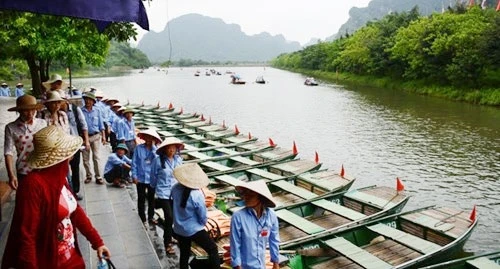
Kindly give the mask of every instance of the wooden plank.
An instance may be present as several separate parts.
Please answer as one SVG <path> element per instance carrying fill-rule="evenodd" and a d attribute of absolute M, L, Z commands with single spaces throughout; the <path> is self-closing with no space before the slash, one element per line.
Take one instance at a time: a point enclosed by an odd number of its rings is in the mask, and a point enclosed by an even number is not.
<path fill-rule="evenodd" d="M 227 171 L 233 169 L 224 165 L 222 165 L 218 163 L 210 161 L 206 161 L 208 162 L 204 162 L 200 163 L 200 165 L 208 167 L 213 169 L 217 171 Z"/>
<path fill-rule="evenodd" d="M 278 180 L 283 178 L 285 177 L 272 173 L 271 173 L 265 170 L 256 168 L 251 169 L 245 170 L 248 172 L 259 176 L 269 180 Z"/>
<path fill-rule="evenodd" d="M 257 162 L 245 157 L 239 156 L 235 156 L 237 157 L 231 157 L 230 159 L 234 161 L 242 163 L 246 165 L 256 165 L 261 163 L 259 162 Z M 237 153 L 236 151 L 235 153 Z"/>
<path fill-rule="evenodd" d="M 324 199 L 320 199 L 322 200 L 313 201 L 312 204 L 313 204 L 324 209 L 347 218 L 351 220 L 358 220 L 363 218 L 367 216 L 363 214 L 346 207 L 340 205 Z"/>
<path fill-rule="evenodd" d="M 361 248 L 355 245 L 349 241 L 341 237 L 336 238 L 325 241 L 325 244 L 339 253 L 363 267 L 365 268 L 380 269 L 386 269 L 393 268 L 393 266 L 380 259 Z"/>
<path fill-rule="evenodd" d="M 278 218 L 299 229 L 305 232 L 310 235 L 313 234 L 324 231 L 324 228 L 321 227 L 312 222 L 308 221 L 308 220 L 297 215 L 285 209 L 281 209 L 283 210 L 278 210 L 275 212 Z"/>
<path fill-rule="evenodd" d="M 211 159 L 212 157 L 207 155 L 203 153 L 197 152 L 191 152 L 187 153 L 187 154 L 197 159 L 204 160 Z"/>
<path fill-rule="evenodd" d="M 485 257 L 481 257 L 476 259 L 468 261 L 467 262 L 467 263 L 475 268 L 480 269 L 496 269 L 500 268 L 500 265 L 489 259 Z"/>
<path fill-rule="evenodd" d="M 219 176 L 215 176 L 215 180 L 216 179 L 229 185 L 234 186 L 238 185 L 243 183 L 244 182 L 240 180 L 228 175 L 221 175 Z"/>
<path fill-rule="evenodd" d="M 317 195 L 311 192 L 296 186 L 295 185 L 284 180 L 280 180 L 278 181 L 272 182 L 271 184 L 289 192 L 298 196 L 305 199 L 311 199 L 317 197 Z"/>
<path fill-rule="evenodd" d="M 388 201 L 388 200 L 369 194 L 357 190 L 353 190 L 346 193 L 345 196 L 354 200 L 356 200 L 379 208 L 382 209 L 385 207 L 389 207 L 389 208 L 394 206 L 394 203 Z"/>
<path fill-rule="evenodd" d="M 379 234 L 387 237 L 393 240 L 409 247 L 422 253 L 427 254 L 432 253 L 441 249 L 441 246 L 431 242 L 425 240 L 421 238 L 388 226 L 380 223 L 379 224 L 368 226 L 369 229 Z"/>

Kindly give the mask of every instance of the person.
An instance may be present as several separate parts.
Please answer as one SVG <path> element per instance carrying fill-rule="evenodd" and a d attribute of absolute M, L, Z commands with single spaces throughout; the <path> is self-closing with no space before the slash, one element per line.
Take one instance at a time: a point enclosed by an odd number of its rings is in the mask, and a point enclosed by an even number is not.
<path fill-rule="evenodd" d="M 146 198 L 147 196 L 148 208 L 148 219 L 150 223 L 154 221 L 154 207 L 155 189 L 150 184 L 151 168 L 156 157 L 156 145 L 162 142 L 160 137 L 156 131 L 150 129 L 138 132 L 138 136 L 146 142 L 137 146 L 132 159 L 132 170 L 131 168 L 132 179 L 137 188 L 137 201 L 138 213 L 143 223 L 146 223 L 145 206 Z"/>
<path fill-rule="evenodd" d="M 104 129 L 103 118 L 101 113 L 99 109 L 94 109 L 94 105 L 96 101 L 94 94 L 87 92 L 83 97 L 85 105 L 82 109 L 88 129 L 88 133 L 90 146 L 90 150 L 84 150 L 82 154 L 83 158 L 84 167 L 86 172 L 86 178 L 84 182 L 86 184 L 90 183 L 92 179 L 92 174 L 90 168 L 90 153 L 92 152 L 93 165 L 96 182 L 98 184 L 104 184 L 103 178 L 102 178 L 100 170 L 101 164 L 100 153 L 101 145 L 105 145 L 104 134 Z"/>
<path fill-rule="evenodd" d="M 131 109 L 126 109 L 123 113 L 124 117 L 122 121 L 120 121 L 117 127 L 117 140 L 121 143 L 125 143 L 129 149 L 129 157 L 132 157 L 136 144 L 135 137 L 136 139 L 135 128 L 135 122 L 133 119 L 135 112 Z"/>
<path fill-rule="evenodd" d="M 245 207 L 235 212 L 231 218 L 230 237 L 230 244 L 231 266 L 234 268 L 256 269 L 265 268 L 266 262 L 265 257 L 266 251 L 266 247 L 269 246 L 271 261 L 273 265 L 273 269 L 279 268 L 279 225 L 276 213 L 272 210 L 276 205 L 270 192 L 264 180 L 256 180 L 258 181 L 245 182 L 235 187 L 245 202 Z"/>
<path fill-rule="evenodd" d="M 117 103 L 112 106 L 113 116 L 111 117 L 110 124 L 110 138 L 109 138 L 112 149 L 112 151 L 114 151 L 118 143 L 116 132 L 117 132 L 119 124 L 122 124 L 120 123 L 123 119 L 123 114 L 122 114 L 125 109 L 120 103 Z"/>
<path fill-rule="evenodd" d="M 104 256 L 109 258 L 111 254 L 97 231 L 82 208 L 77 203 L 67 184 L 66 177 L 69 167 L 68 160 L 81 147 L 82 139 L 65 133 L 59 126 L 51 125 L 40 130 L 34 136 L 34 151 L 28 156 L 28 164 L 34 170 L 25 177 L 29 184 L 21 184 L 16 195 L 16 204 L 9 234 L 3 257 L 2 268 L 85 268 L 85 263 L 76 240 L 77 230 L 89 240 L 98 257 Z"/>
<path fill-rule="evenodd" d="M 172 225 L 173 221 L 172 210 L 172 200 L 171 195 L 172 187 L 177 181 L 173 174 L 174 169 L 182 164 L 182 157 L 177 153 L 184 148 L 182 141 L 173 137 L 168 137 L 159 145 L 156 151 L 158 156 L 155 159 L 151 168 L 151 187 L 155 189 L 157 200 L 155 206 L 163 210 L 165 222 L 164 233 L 164 244 L 167 254 L 174 254 L 175 252 L 172 242 Z M 154 224 L 156 223 L 150 219 L 150 224 Z"/>
<path fill-rule="evenodd" d="M 37 103 L 36 98 L 30 95 L 24 95 L 16 99 L 16 106 L 8 109 L 8 111 L 14 111 L 19 112 L 19 116 L 15 121 L 10 123 L 5 126 L 4 147 L 5 164 L 9 180 L 9 184 L 12 189 L 17 189 L 19 181 L 22 181 L 31 170 L 27 164 L 26 159 L 29 153 L 33 151 L 33 135 L 41 129 L 47 126 L 47 122 L 41 119 L 35 118 L 37 111 L 44 107 L 42 104 Z M 16 167 L 14 170 L 14 154 L 17 153 Z"/>
<path fill-rule="evenodd" d="M 58 91 L 61 97 L 65 97 L 67 93 L 63 90 L 68 88 L 67 83 L 62 80 L 62 76 L 58 74 L 53 74 L 50 78 L 50 79 L 44 82 L 42 82 L 43 87 L 46 89 L 46 95 L 51 91 Z"/>
<path fill-rule="evenodd" d="M 207 222 L 207 209 L 205 205 L 205 198 L 203 193 L 200 189 L 207 186 L 210 181 L 199 165 L 195 163 L 189 163 L 178 166 L 174 170 L 174 176 L 179 182 L 173 186 L 172 192 L 174 223 L 174 231 L 179 241 L 180 255 L 179 265 L 181 269 L 187 269 L 189 257 L 191 252 L 191 242 L 193 241 L 207 252 L 209 259 L 209 268 L 220 268 L 220 260 L 218 254 L 218 248 L 205 229 L 205 225 Z"/>
<path fill-rule="evenodd" d="M 25 86 L 21 83 L 17 83 L 16 86 L 15 93 L 15 97 L 17 98 L 23 95 L 24 95 L 24 90 L 23 86 Z"/>
<path fill-rule="evenodd" d="M 9 86 L 8 88 L 8 84 L 4 82 L 4 83 L 1 84 L 0 89 L 0 96 L 4 96 L 8 97 L 11 96 L 11 92 Z"/>
<path fill-rule="evenodd" d="M 112 184 L 113 187 L 123 188 L 126 186 L 120 182 L 127 179 L 129 175 L 131 168 L 132 161 L 126 155 L 128 149 L 125 144 L 118 144 L 116 148 L 115 153 L 110 154 L 107 161 L 105 165 L 104 173 L 104 177 L 107 182 Z"/>
<path fill-rule="evenodd" d="M 86 151 L 90 150 L 90 146 L 88 134 L 88 129 L 85 117 L 80 107 L 74 103 L 79 101 L 81 97 L 71 97 L 63 102 L 61 108 L 62 111 L 65 111 L 68 118 L 70 130 L 70 134 L 76 136 L 82 137 L 84 146 Z M 79 194 L 80 188 L 80 169 L 81 151 L 77 151 L 73 157 L 70 161 L 71 171 L 70 186 L 71 186 L 77 200 L 81 200 L 84 198 Z"/>
<path fill-rule="evenodd" d="M 64 101 L 61 97 L 57 91 L 49 92 L 47 98 L 44 103 L 47 109 L 42 112 L 42 117 L 47 123 L 47 125 L 56 125 L 61 127 L 66 133 L 70 134 L 70 127 L 68 117 L 65 112 L 61 110 L 61 106 Z"/>

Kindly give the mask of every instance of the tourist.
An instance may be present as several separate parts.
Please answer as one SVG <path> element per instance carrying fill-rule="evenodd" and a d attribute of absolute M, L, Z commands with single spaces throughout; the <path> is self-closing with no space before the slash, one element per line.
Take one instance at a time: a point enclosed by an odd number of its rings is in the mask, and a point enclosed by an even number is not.
<path fill-rule="evenodd" d="M 173 221 L 172 210 L 172 202 L 171 195 L 172 187 L 177 181 L 173 174 L 174 169 L 182 164 L 182 157 L 178 154 L 180 150 L 184 148 L 182 141 L 173 137 L 168 137 L 159 145 L 156 152 L 158 156 L 156 158 L 151 169 L 151 185 L 155 190 L 156 195 L 158 199 L 157 200 L 155 206 L 163 210 L 165 222 L 164 233 L 164 243 L 167 254 L 174 254 L 175 252 L 172 246 L 172 225 Z"/>
<path fill-rule="evenodd" d="M 133 156 L 133 153 L 136 146 L 136 142 L 135 140 L 136 136 L 135 131 L 135 123 L 133 119 L 135 112 L 131 109 L 126 109 L 123 113 L 124 117 L 122 121 L 118 124 L 116 132 L 117 140 L 121 143 L 125 143 L 129 150 L 129 157 Z"/>
<path fill-rule="evenodd" d="M 276 213 L 272 210 L 276 205 L 270 192 L 264 180 L 256 180 L 258 181 L 246 182 L 235 187 L 245 202 L 245 207 L 239 210 L 233 214 L 231 221 L 230 247 L 231 263 L 232 268 L 266 268 L 266 248 L 269 247 L 270 255 L 270 260 L 273 264 L 273 269 L 279 268 L 279 225 Z"/>
<path fill-rule="evenodd" d="M 4 82 L 4 83 L 1 84 L 0 89 L 0 96 L 10 97 L 11 96 L 11 92 L 9 86 L 8 88 L 8 84 Z"/>
<path fill-rule="evenodd" d="M 17 98 L 23 95 L 24 95 L 24 90 L 23 86 L 25 86 L 21 83 L 17 83 L 16 86 L 15 93 L 15 97 Z"/>
<path fill-rule="evenodd" d="M 92 175 L 90 167 L 90 153 L 92 152 L 93 165 L 96 182 L 98 184 L 104 184 L 104 181 L 101 175 L 100 169 L 101 165 L 100 153 L 101 145 L 105 145 L 104 136 L 104 129 L 103 118 L 99 109 L 94 109 L 94 105 L 96 101 L 95 97 L 92 93 L 88 92 L 83 95 L 84 103 L 86 104 L 82 107 L 82 111 L 85 117 L 88 129 L 88 133 L 90 146 L 90 150 L 83 150 L 83 159 L 84 167 L 86 171 L 86 175 L 85 184 L 91 183 L 92 179 Z"/>
<path fill-rule="evenodd" d="M 156 157 L 156 144 L 161 143 L 161 139 L 156 131 L 149 129 L 138 133 L 139 138 L 145 141 L 145 143 L 138 145 L 135 150 L 132 160 L 132 168 L 131 172 L 133 181 L 137 188 L 137 197 L 138 213 L 143 223 L 146 223 L 145 207 L 146 197 L 147 199 L 148 207 L 147 214 L 148 220 L 151 224 L 154 219 L 154 207 L 155 189 L 150 184 L 151 168 Z"/>
<path fill-rule="evenodd" d="M 68 117 L 64 110 L 62 112 L 61 107 L 62 103 L 67 102 L 63 99 L 62 99 L 57 91 L 53 91 L 48 93 L 47 98 L 44 103 L 44 104 L 47 109 L 41 113 L 41 118 L 47 122 L 47 125 L 55 125 L 61 127 L 66 133 L 70 134 L 70 129 Z"/>
<path fill-rule="evenodd" d="M 115 152 L 109 155 L 104 170 L 104 177 L 108 183 L 112 183 L 112 187 L 124 188 L 125 186 L 121 181 L 126 181 L 130 177 L 130 173 L 132 162 L 126 155 L 128 149 L 125 144 L 122 143 L 117 145 Z"/>
<path fill-rule="evenodd" d="M 208 268 L 220 268 L 220 260 L 218 254 L 218 248 L 205 229 L 205 225 L 207 222 L 207 209 L 205 205 L 205 198 L 203 192 L 199 189 L 207 186 L 210 181 L 199 165 L 195 163 L 188 163 L 175 168 L 174 175 L 179 182 L 173 186 L 172 192 L 174 223 L 174 231 L 179 242 L 180 256 L 179 264 L 181 269 L 187 269 L 191 250 L 191 242 L 194 242 L 205 250 L 209 257 L 209 264 Z"/>
<path fill-rule="evenodd" d="M 63 81 L 61 75 L 57 74 L 53 74 L 48 81 L 43 82 L 42 84 L 46 90 L 46 95 L 48 95 L 48 92 L 53 91 L 58 91 L 61 97 L 66 97 L 66 93 L 64 89 L 67 89 L 67 83 Z"/>
<path fill-rule="evenodd" d="M 68 161 L 81 146 L 82 138 L 67 134 L 58 126 L 51 125 L 38 131 L 34 136 L 34 151 L 28 156 L 28 164 L 34 170 L 25 177 L 29 184 L 20 184 L 16 197 L 16 204 L 8 239 L 3 256 L 2 268 L 85 268 L 85 263 L 77 243 L 77 230 L 90 241 L 92 248 L 97 251 L 97 257 L 110 257 L 110 252 L 83 209 L 77 203 L 67 184 L 66 177 L 69 167 Z"/>
<path fill-rule="evenodd" d="M 112 149 L 112 151 L 114 151 L 118 142 L 116 133 L 119 125 L 123 119 L 123 111 L 126 109 L 119 103 L 117 103 L 112 106 L 112 111 L 114 112 L 110 118 L 111 118 L 110 123 L 110 142 Z"/>
<path fill-rule="evenodd" d="M 9 180 L 9 184 L 12 189 L 17 189 L 19 181 L 22 181 L 31 170 L 26 162 L 27 157 L 33 150 L 33 135 L 41 129 L 47 126 L 47 124 L 45 120 L 35 118 L 37 111 L 44 107 L 43 105 L 38 103 L 34 97 L 30 95 L 24 95 L 16 99 L 16 106 L 8 109 L 8 111 L 15 111 L 20 114 L 18 118 L 5 126 L 4 147 L 5 164 Z M 14 154 L 17 153 L 16 167 L 14 170 Z"/>

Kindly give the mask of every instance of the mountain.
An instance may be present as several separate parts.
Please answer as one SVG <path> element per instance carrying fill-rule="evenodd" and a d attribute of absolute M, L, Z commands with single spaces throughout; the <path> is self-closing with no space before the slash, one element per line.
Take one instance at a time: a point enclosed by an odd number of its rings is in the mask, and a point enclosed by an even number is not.
<path fill-rule="evenodd" d="M 227 24 L 221 19 L 209 17 L 197 14 L 190 14 L 181 16 L 170 21 L 162 32 L 149 32 L 145 34 L 136 47 L 144 52 L 152 62 L 163 62 L 169 60 L 170 50 L 170 42 L 171 44 L 171 60 L 176 61 L 184 59 L 211 61 L 268 61 L 282 53 L 287 53 L 301 49 L 300 43 L 296 42 L 289 42 L 281 35 L 272 36 L 268 33 L 264 32 L 256 35 L 249 36 L 244 33 L 239 25 L 233 24 Z"/>

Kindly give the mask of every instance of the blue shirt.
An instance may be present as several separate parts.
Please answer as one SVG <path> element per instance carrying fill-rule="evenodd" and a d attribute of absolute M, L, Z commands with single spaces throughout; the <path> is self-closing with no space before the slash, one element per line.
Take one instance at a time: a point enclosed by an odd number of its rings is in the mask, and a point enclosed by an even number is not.
<path fill-rule="evenodd" d="M 113 153 L 109 155 L 109 156 L 104 169 L 104 174 L 105 174 L 112 170 L 114 167 L 123 165 L 124 163 L 131 165 L 131 160 L 125 155 L 124 154 L 121 158 L 115 153 Z"/>
<path fill-rule="evenodd" d="M 21 88 L 16 87 L 15 92 L 15 96 L 16 98 L 24 95 L 24 88 L 21 87 Z"/>
<path fill-rule="evenodd" d="M 3 88 L 5 87 L 0 87 L 0 96 L 10 96 L 10 89 L 7 87 Z"/>
<path fill-rule="evenodd" d="M 122 140 L 128 141 L 136 139 L 135 138 L 135 123 L 133 119 L 129 122 L 127 119 L 123 118 L 123 120 L 118 123 L 117 131 L 116 136 L 117 134 L 117 140 L 121 141 Z"/>
<path fill-rule="evenodd" d="M 104 130 L 103 118 L 102 117 L 100 110 L 95 108 L 95 107 L 90 111 L 88 111 L 86 107 L 82 107 L 82 111 L 85 117 L 86 123 L 87 123 L 88 131 L 89 136 L 102 131 Z"/>
<path fill-rule="evenodd" d="M 132 178 L 137 180 L 142 183 L 148 184 L 150 183 L 151 169 L 156 157 L 156 146 L 153 144 L 151 150 L 148 149 L 145 144 L 140 144 L 135 148 L 134 153 L 132 159 L 132 169 L 131 167 Z"/>
<path fill-rule="evenodd" d="M 170 199 L 172 187 L 177 181 L 173 175 L 173 169 L 182 164 L 182 158 L 178 155 L 174 155 L 173 161 L 171 162 L 167 159 L 165 162 L 165 168 L 161 168 L 161 159 L 159 155 L 155 157 L 151 170 L 150 185 L 155 189 L 157 197 L 163 199 Z"/>
<path fill-rule="evenodd" d="M 262 216 L 258 220 L 254 209 L 246 207 L 234 213 L 231 220 L 230 235 L 230 243 L 231 267 L 240 266 L 246 269 L 258 269 L 265 268 L 265 257 L 266 247 L 269 243 L 271 262 L 279 262 L 279 225 L 277 217 L 274 211 L 268 208 L 264 210 Z M 267 230 L 267 236 L 262 234 L 262 230 Z"/>
<path fill-rule="evenodd" d="M 77 115 L 80 123 L 80 128 L 83 130 L 88 130 L 88 129 L 85 117 L 81 109 L 77 106 L 73 106 L 73 104 L 68 104 L 68 109 L 66 112 L 68 118 L 70 130 L 70 134 L 72 135 L 79 136 L 78 131 L 77 124 L 74 111 L 73 112 L 73 108 L 76 108 Z"/>
<path fill-rule="evenodd" d="M 185 237 L 189 237 L 202 230 L 203 230 L 207 221 L 207 210 L 205 204 L 205 198 L 201 190 L 197 189 L 191 190 L 190 195 L 187 201 L 185 208 L 181 208 L 181 203 L 184 186 L 180 184 L 175 184 L 172 189 L 173 207 L 173 223 L 174 225 L 173 229 L 175 233 Z"/>

